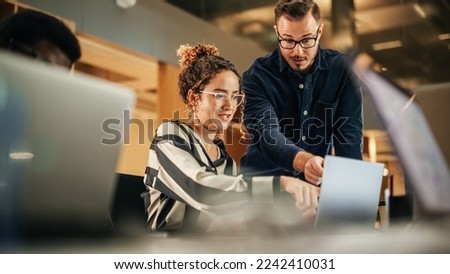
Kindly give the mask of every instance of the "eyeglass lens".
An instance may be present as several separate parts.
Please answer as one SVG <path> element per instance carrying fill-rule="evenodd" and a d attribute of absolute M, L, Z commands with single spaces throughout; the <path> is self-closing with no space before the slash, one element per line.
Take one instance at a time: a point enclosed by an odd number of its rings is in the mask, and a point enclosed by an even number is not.
<path fill-rule="evenodd" d="M 236 94 L 231 96 L 231 101 L 229 96 L 226 94 L 221 93 L 207 92 L 203 91 L 203 93 L 209 94 L 214 96 L 216 105 L 220 107 L 226 105 L 228 102 L 229 101 L 231 102 L 232 106 L 236 107 L 240 105 L 243 101 L 244 95 L 242 94 Z"/>
<path fill-rule="evenodd" d="M 220 106 L 224 106 L 230 99 L 229 95 L 217 93 L 215 95 L 215 100 L 217 105 Z M 234 106 L 238 106 L 242 103 L 243 95 L 232 95 L 231 98 L 231 104 Z"/>

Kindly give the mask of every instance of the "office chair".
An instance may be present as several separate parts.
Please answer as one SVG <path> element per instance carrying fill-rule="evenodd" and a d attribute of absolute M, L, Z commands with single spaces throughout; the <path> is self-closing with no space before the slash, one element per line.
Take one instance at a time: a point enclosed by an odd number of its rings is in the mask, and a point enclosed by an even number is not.
<path fill-rule="evenodd" d="M 147 191 L 143 182 L 143 176 L 140 176 L 118 173 L 115 193 L 110 214 L 115 232 L 128 234 L 131 233 L 141 233 L 145 232 L 146 218 L 146 214 L 145 201 L 141 195 Z"/>

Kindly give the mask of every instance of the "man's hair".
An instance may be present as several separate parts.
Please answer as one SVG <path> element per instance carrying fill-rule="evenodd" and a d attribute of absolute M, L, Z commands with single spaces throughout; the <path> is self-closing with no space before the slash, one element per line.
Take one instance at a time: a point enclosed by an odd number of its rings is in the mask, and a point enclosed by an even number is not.
<path fill-rule="evenodd" d="M 12 15 L 0 22 L 0 45 L 2 44 L 7 47 L 10 42 L 14 41 L 19 42 L 30 46 L 38 42 L 45 40 L 55 45 L 74 63 L 81 57 L 81 49 L 77 38 L 67 26 L 63 22 L 52 16 L 33 10 L 27 10 Z"/>
<path fill-rule="evenodd" d="M 314 18 L 319 23 L 321 19 L 320 9 L 318 5 L 312 0 L 279 0 L 276 5 L 274 10 L 275 16 L 275 25 L 281 16 L 286 16 L 290 19 L 295 21 L 300 20 L 303 18 L 311 11 Z"/>

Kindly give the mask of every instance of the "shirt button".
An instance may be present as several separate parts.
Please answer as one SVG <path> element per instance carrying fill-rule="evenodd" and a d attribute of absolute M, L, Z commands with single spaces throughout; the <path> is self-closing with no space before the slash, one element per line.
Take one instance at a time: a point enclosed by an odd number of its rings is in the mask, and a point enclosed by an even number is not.
<path fill-rule="evenodd" d="M 306 109 L 303 113 L 304 116 L 305 114 L 305 117 L 308 113 L 308 111 Z"/>
<path fill-rule="evenodd" d="M 305 141 L 306 140 L 306 136 L 302 136 L 302 140 Z"/>
<path fill-rule="evenodd" d="M 304 84 L 299 84 L 299 88 L 302 89 L 304 88 Z"/>

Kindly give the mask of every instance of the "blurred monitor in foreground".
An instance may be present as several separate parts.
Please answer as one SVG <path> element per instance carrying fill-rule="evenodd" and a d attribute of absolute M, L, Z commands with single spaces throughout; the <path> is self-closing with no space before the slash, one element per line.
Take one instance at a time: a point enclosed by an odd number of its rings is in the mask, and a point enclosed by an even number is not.
<path fill-rule="evenodd" d="M 355 59 L 354 69 L 363 82 L 364 90 L 372 99 L 375 109 L 389 136 L 405 174 L 406 182 L 413 192 L 414 196 L 418 203 L 419 215 L 423 217 L 428 216 L 448 216 L 450 212 L 450 175 L 448 166 L 432 131 L 420 107 L 411 95 L 380 75 L 372 69 L 373 61 L 367 54 L 361 54 Z"/>

